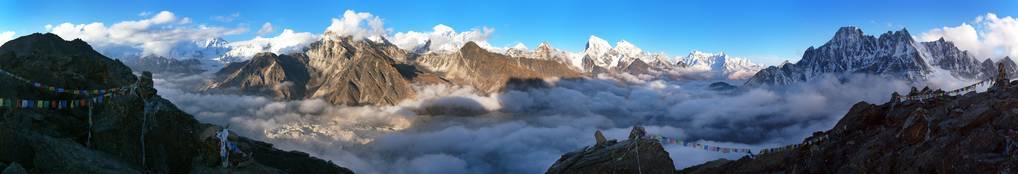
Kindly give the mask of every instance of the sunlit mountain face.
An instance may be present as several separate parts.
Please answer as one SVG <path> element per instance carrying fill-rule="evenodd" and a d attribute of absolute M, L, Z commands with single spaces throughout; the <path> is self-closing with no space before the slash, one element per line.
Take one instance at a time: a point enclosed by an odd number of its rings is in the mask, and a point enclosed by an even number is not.
<path fill-rule="evenodd" d="M 1013 173 L 1018 172 L 1018 118 L 1012 109 L 1018 101 L 1018 85 L 1010 82 L 1018 73 L 1013 57 L 1018 56 L 1017 2 L 711 2 L 636 1 L 632 2 L 459 2 L 195 2 L 0 2 L 0 127 L 0 166 L 4 172 L 57 173 Z"/>

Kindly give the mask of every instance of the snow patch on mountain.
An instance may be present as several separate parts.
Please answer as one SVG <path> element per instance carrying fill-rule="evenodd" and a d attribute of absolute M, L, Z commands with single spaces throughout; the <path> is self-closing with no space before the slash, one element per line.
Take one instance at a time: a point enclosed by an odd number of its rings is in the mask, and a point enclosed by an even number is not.
<path fill-rule="evenodd" d="M 750 77 L 763 68 L 763 66 L 753 63 L 749 60 L 744 58 L 732 57 L 723 52 L 716 54 L 697 51 L 693 51 L 682 60 L 687 70 L 698 71 L 712 73 L 717 77 L 731 79 L 745 79 Z"/>
<path fill-rule="evenodd" d="M 258 36 L 251 40 L 241 41 L 230 44 L 231 49 L 225 56 L 221 56 L 216 59 L 221 62 L 235 62 L 249 59 L 251 57 L 259 53 L 266 52 L 271 52 L 277 54 L 286 54 L 300 52 L 306 49 L 307 46 L 314 42 L 319 40 L 320 36 L 307 32 L 295 32 L 290 29 L 284 29 L 282 33 L 275 37 L 265 38 Z"/>

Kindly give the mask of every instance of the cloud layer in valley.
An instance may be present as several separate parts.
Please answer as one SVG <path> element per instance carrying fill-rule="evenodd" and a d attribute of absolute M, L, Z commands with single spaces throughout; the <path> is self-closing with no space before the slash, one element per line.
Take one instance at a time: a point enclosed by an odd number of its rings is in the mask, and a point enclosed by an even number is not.
<path fill-rule="evenodd" d="M 801 84 L 779 89 L 750 89 L 732 93 L 705 90 L 706 82 L 679 82 L 655 80 L 622 83 L 614 79 L 560 80 L 550 89 L 513 90 L 488 96 L 475 94 L 472 88 L 451 86 L 417 86 L 418 97 L 395 106 L 335 106 L 320 100 L 277 101 L 255 96 L 204 94 L 189 92 L 181 88 L 204 78 L 159 78 L 156 83 L 160 93 L 200 120 L 231 127 L 243 135 L 270 142 L 283 149 L 304 151 L 362 173 L 541 173 L 563 154 L 593 144 L 593 130 L 603 130 L 609 138 L 623 139 L 633 125 L 644 125 L 653 134 L 734 147 L 764 148 L 796 143 L 815 131 L 830 129 L 855 102 L 882 103 L 889 99 L 891 91 L 907 91 L 908 86 L 902 82 L 866 76 L 852 76 Z M 741 154 L 723 154 L 667 145 L 667 149 L 678 167 L 682 168 L 719 158 L 737 159 Z M 456 115 L 425 115 L 423 111 L 435 107 L 444 107 L 448 110 L 482 111 L 474 114 Z"/>
<path fill-rule="evenodd" d="M 1010 16 L 1000 17 L 993 13 L 989 13 L 978 17 L 969 23 L 962 23 L 961 25 L 952 27 L 944 27 L 930 30 L 920 35 L 918 38 L 925 41 L 930 41 L 942 38 L 948 41 L 952 41 L 960 49 L 967 50 L 977 58 L 981 59 L 990 58 L 996 60 L 1005 56 L 1018 57 L 1018 38 L 1018 20 Z"/>

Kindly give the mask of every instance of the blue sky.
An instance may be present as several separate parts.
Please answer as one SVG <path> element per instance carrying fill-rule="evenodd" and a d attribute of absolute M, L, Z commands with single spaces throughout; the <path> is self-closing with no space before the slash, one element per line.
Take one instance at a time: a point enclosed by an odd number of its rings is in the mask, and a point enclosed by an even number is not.
<path fill-rule="evenodd" d="M 148 12 L 170 11 L 181 17 L 188 17 L 198 24 L 228 27 L 249 27 L 249 31 L 242 34 L 227 36 L 227 40 L 235 41 L 251 39 L 262 23 L 271 22 L 277 29 L 288 28 L 302 32 L 322 33 L 333 18 L 339 18 L 345 10 L 370 13 L 383 18 L 386 27 L 396 31 L 429 31 L 437 24 L 444 24 L 461 31 L 482 27 L 490 27 L 496 29 L 488 42 L 496 46 L 508 46 L 517 42 L 524 43 L 532 48 L 542 41 L 548 41 L 556 47 L 572 51 L 581 51 L 589 35 L 596 35 L 613 43 L 624 38 L 647 51 L 664 52 L 673 56 L 682 56 L 693 50 L 712 52 L 723 51 L 735 56 L 750 58 L 759 63 L 774 64 L 786 59 L 798 60 L 805 48 L 822 44 L 831 37 L 839 26 L 858 26 L 870 35 L 907 27 L 913 35 L 935 28 L 960 25 L 988 12 L 1003 16 L 1018 16 L 1018 1 L 1002 0 L 964 1 L 911 0 L 886 2 L 877 0 L 845 1 L 595 1 L 588 0 L 562 1 L 532 0 L 502 1 L 252 1 L 227 0 L 217 1 L 157 1 L 153 0 L 119 1 L 99 0 L 89 1 L 67 0 L 39 1 L 15 1 L 5 0 L 0 3 L 0 31 L 14 31 L 19 35 L 45 31 L 45 24 L 102 22 L 108 25 L 120 21 L 145 19 L 139 13 Z M 214 16 L 234 16 L 232 21 L 217 20 Z"/>

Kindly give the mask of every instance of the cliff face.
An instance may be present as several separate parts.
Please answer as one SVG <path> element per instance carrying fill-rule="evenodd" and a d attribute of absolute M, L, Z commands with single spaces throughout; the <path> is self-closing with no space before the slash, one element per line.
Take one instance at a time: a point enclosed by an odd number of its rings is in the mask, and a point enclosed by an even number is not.
<path fill-rule="evenodd" d="M 729 162 L 721 161 L 685 169 L 681 173 L 1013 173 L 1018 172 L 1018 109 L 1018 88 L 992 89 L 988 92 L 941 97 L 923 102 L 908 101 L 902 102 L 893 102 L 877 105 L 861 102 L 855 105 L 833 129 L 816 133 L 810 139 L 824 137 L 825 141 L 775 153 L 770 153 Z"/>
<path fill-rule="evenodd" d="M 140 80 L 122 63 L 97 54 L 85 43 L 79 40 L 67 42 L 53 34 L 33 34 L 10 41 L 0 48 L 0 67 L 6 71 L 40 83 L 72 89 L 105 89 L 127 85 L 137 84 L 137 89 L 132 92 L 121 92 L 99 104 L 93 104 L 91 109 L 84 107 L 57 109 L 19 108 L 4 104 L 0 111 L 0 161 L 17 163 L 31 173 L 267 173 L 351 173 L 346 169 L 300 152 L 288 152 L 275 149 L 271 145 L 231 134 L 230 139 L 243 152 L 231 160 L 231 167 L 223 168 L 219 157 L 218 140 L 208 133 L 218 131 L 222 127 L 198 122 L 190 115 L 181 111 L 172 103 L 157 95 L 149 76 Z M 0 74 L 0 98 L 60 100 L 77 99 L 81 96 L 44 90 L 6 75 Z"/>

